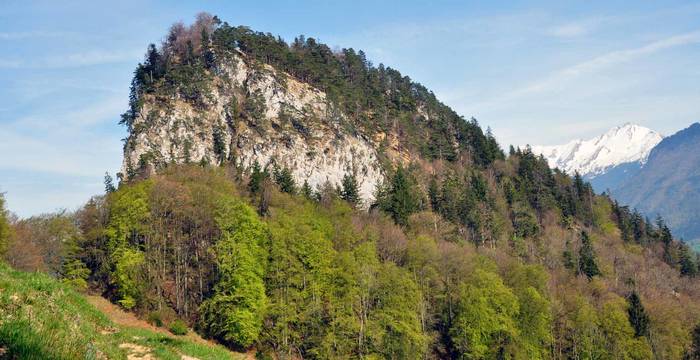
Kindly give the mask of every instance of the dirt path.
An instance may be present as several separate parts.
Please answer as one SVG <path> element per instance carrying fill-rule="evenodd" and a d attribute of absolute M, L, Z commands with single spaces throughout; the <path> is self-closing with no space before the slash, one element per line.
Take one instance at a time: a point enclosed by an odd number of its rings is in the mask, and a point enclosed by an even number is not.
<path fill-rule="evenodd" d="M 196 333 L 190 330 L 187 335 L 181 336 L 175 336 L 164 328 L 154 326 L 130 313 L 123 310 L 118 306 L 100 296 L 90 295 L 86 296 L 86 297 L 88 301 L 100 311 L 109 317 L 115 324 L 126 327 L 143 329 L 173 337 L 184 338 L 191 341 L 203 344 L 211 345 L 215 345 L 215 343 L 202 338 Z"/>
<path fill-rule="evenodd" d="M 187 335 L 181 336 L 174 335 L 164 328 L 154 326 L 143 320 L 138 318 L 132 313 L 125 311 L 121 308 L 103 297 L 95 295 L 86 295 L 86 300 L 101 312 L 105 314 L 111 321 L 117 325 L 125 327 L 143 329 L 169 336 L 170 337 L 183 338 L 189 341 L 212 346 L 217 344 L 214 342 L 203 338 L 193 331 L 189 331 Z M 138 351 L 130 351 L 129 359 L 152 359 L 148 353 L 149 349 L 145 348 Z M 251 350 L 244 354 L 242 354 L 246 360 L 255 360 L 255 351 Z M 182 360 L 199 360 L 195 358 L 183 355 Z M 130 349 L 135 345 L 126 343 L 122 345 Z M 141 357 L 137 357 L 137 353 L 146 354 Z"/>

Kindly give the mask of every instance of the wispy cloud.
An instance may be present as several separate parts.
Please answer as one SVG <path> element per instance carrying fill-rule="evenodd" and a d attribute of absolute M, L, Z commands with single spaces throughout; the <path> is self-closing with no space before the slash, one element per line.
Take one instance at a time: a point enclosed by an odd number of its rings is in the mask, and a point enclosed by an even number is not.
<path fill-rule="evenodd" d="M 584 37 L 602 29 L 606 24 L 623 21 L 620 17 L 610 16 L 593 16 L 586 18 L 577 20 L 558 24 L 550 27 L 546 29 L 546 34 L 554 37 L 564 39 L 562 40 Z"/>
<path fill-rule="evenodd" d="M 629 49 L 613 51 L 593 58 L 555 72 L 541 80 L 532 83 L 522 88 L 514 90 L 503 97 L 507 98 L 519 97 L 559 89 L 563 86 L 584 75 L 595 73 L 613 66 L 623 64 L 660 51 L 689 44 L 700 43 L 700 30 L 673 36 L 652 42 L 640 47 Z"/>
<path fill-rule="evenodd" d="M 115 96 L 77 110 L 60 114 L 35 114 L 5 123 L 0 123 L 0 153 L 13 155 L 0 158 L 0 169 L 17 169 L 27 171 L 37 171 L 76 176 L 89 176 L 95 174 L 95 169 L 116 169 L 118 165 L 119 153 L 121 149 L 118 136 L 110 135 L 106 139 L 95 127 L 109 121 L 115 123 L 127 104 L 123 96 Z M 111 164 L 104 163 L 106 158 L 113 160 Z"/>
<path fill-rule="evenodd" d="M 121 93 L 117 94 L 96 103 L 88 104 L 84 107 L 71 111 L 57 114 L 37 113 L 22 117 L 8 123 L 8 125 L 15 129 L 30 129 L 36 132 L 50 132 L 54 135 L 59 132 L 75 133 L 107 121 L 116 121 L 121 113 L 126 109 L 128 101 L 125 94 Z"/>
<path fill-rule="evenodd" d="M 101 50 L 96 50 L 66 54 L 49 55 L 35 59 L 0 59 L 0 68 L 13 69 L 27 68 L 32 69 L 42 69 L 71 68 L 112 63 L 133 62 L 140 60 L 143 55 L 143 49 L 132 49 L 130 50 L 113 51 Z"/>
<path fill-rule="evenodd" d="M 571 23 L 566 25 L 557 26 L 549 30 L 549 33 L 554 36 L 564 38 L 568 38 L 581 36 L 589 33 L 590 28 L 580 23 Z"/>
<path fill-rule="evenodd" d="M 66 37 L 75 35 L 77 34 L 72 32 L 54 31 L 27 31 L 25 32 L 0 32 L 0 40 L 20 40 L 42 38 L 53 38 Z"/>

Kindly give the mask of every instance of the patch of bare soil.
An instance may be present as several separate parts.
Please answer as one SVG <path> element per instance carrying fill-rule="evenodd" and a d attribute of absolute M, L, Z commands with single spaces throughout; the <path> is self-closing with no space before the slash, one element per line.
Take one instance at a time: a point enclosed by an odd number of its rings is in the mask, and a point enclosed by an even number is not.
<path fill-rule="evenodd" d="M 86 299 L 101 312 L 105 314 L 111 321 L 120 326 L 126 327 L 143 329 L 173 337 L 184 338 L 190 341 L 210 345 L 215 345 L 216 343 L 203 338 L 193 331 L 189 331 L 187 335 L 181 336 L 175 336 L 165 329 L 154 326 L 131 313 L 124 310 L 103 297 L 94 295 L 87 295 Z M 119 346 L 125 349 L 130 353 L 128 360 L 147 360 L 156 359 L 150 354 L 150 350 L 146 347 L 130 343 L 124 343 Z M 118 329 L 111 328 L 101 330 L 102 334 L 110 334 L 116 332 Z M 246 359 L 255 359 L 255 351 L 250 351 L 244 355 Z M 199 360 L 198 358 L 182 355 L 182 360 Z"/>
<path fill-rule="evenodd" d="M 138 318 L 132 313 L 127 312 L 123 310 L 118 306 L 110 302 L 101 296 L 89 295 L 86 296 L 87 300 L 101 312 L 108 316 L 114 323 L 121 326 L 144 329 L 165 334 L 169 334 L 165 329 L 159 328 L 152 325 L 145 321 Z"/>
<path fill-rule="evenodd" d="M 144 320 L 140 319 L 132 313 L 126 311 L 101 296 L 89 295 L 86 297 L 88 301 L 100 311 L 109 317 L 115 324 L 126 327 L 143 329 L 174 337 L 179 337 L 172 334 L 164 328 L 154 326 Z M 188 334 L 180 337 L 195 342 L 212 345 L 216 343 L 204 339 L 194 332 L 189 330 Z M 102 331 L 110 332 L 114 330 L 107 329 Z"/>
<path fill-rule="evenodd" d="M 151 349 L 147 347 L 136 344 L 130 343 L 123 343 L 119 345 L 119 348 L 127 350 L 128 354 L 127 355 L 127 360 L 155 360 L 155 357 L 150 353 Z"/>

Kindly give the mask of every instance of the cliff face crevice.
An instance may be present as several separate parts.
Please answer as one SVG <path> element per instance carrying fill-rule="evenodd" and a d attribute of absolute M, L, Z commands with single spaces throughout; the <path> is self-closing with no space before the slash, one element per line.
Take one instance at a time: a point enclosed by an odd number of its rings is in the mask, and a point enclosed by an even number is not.
<path fill-rule="evenodd" d="M 220 61 L 208 82 L 208 93 L 199 105 L 177 95 L 166 98 L 148 94 L 142 96 L 140 109 L 133 119 L 132 130 L 125 143 L 122 173 L 127 174 L 137 169 L 150 171 L 169 163 L 204 162 L 215 164 L 225 160 L 231 160 L 248 169 L 256 160 L 262 167 L 275 165 L 289 168 L 297 184 L 301 185 L 306 181 L 313 189 L 327 183 L 338 186 L 346 174 L 354 173 L 358 179 L 360 195 L 365 205 L 371 203 L 376 188 L 384 179 L 375 144 L 357 132 L 344 114 L 328 101 L 325 93 L 276 70 L 270 66 L 246 59 L 241 53 Z"/>

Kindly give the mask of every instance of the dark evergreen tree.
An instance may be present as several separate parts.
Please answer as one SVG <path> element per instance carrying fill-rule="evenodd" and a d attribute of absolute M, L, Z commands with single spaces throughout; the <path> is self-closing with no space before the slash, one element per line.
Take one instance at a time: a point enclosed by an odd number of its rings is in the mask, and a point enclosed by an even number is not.
<path fill-rule="evenodd" d="M 353 205 L 357 205 L 360 201 L 359 188 L 355 174 L 351 172 L 346 174 L 345 174 L 342 180 L 342 188 L 340 192 L 341 198 L 346 201 Z"/>
<path fill-rule="evenodd" d="M 685 242 L 680 242 L 679 247 L 679 253 L 678 255 L 679 259 L 680 271 L 682 275 L 692 277 L 696 276 L 698 273 L 698 267 L 696 261 L 696 256 L 690 248 Z"/>
<path fill-rule="evenodd" d="M 635 242 L 642 243 L 644 238 L 646 227 L 642 215 L 635 209 L 632 214 L 631 222 L 632 228 L 632 232 Z"/>
<path fill-rule="evenodd" d="M 569 240 L 566 241 L 565 249 L 563 252 L 563 257 L 564 265 L 566 268 L 571 270 L 575 270 L 576 265 L 573 253 L 571 250 L 571 245 Z"/>
<path fill-rule="evenodd" d="M 219 128 L 215 127 L 212 135 L 213 143 L 213 151 L 217 158 L 219 164 L 223 164 L 226 159 L 226 144 L 224 140 L 224 135 L 223 131 Z"/>
<path fill-rule="evenodd" d="M 210 38 L 209 34 L 205 28 L 202 28 L 201 35 L 201 44 L 202 50 L 201 48 L 202 59 L 204 66 L 208 69 L 213 69 L 215 66 L 215 57 L 214 53 L 211 48 L 210 43 Z"/>
<path fill-rule="evenodd" d="M 430 180 L 428 188 L 428 196 L 431 207 L 434 212 L 439 212 L 440 196 L 436 179 L 433 175 Z"/>
<path fill-rule="evenodd" d="M 114 184 L 113 179 L 109 173 L 105 172 L 104 180 L 105 192 L 106 193 L 108 194 L 113 192 L 117 190 Z"/>
<path fill-rule="evenodd" d="M 579 273 L 586 275 L 590 279 L 595 276 L 601 274 L 596 261 L 596 257 L 595 252 L 588 234 L 586 231 L 581 231 L 581 246 L 579 250 Z"/>
<path fill-rule="evenodd" d="M 301 190 L 301 194 L 307 199 L 313 199 L 313 191 L 309 184 L 307 180 L 304 180 L 303 186 L 302 186 Z"/>
<path fill-rule="evenodd" d="M 267 170 L 262 170 L 259 163 L 258 164 L 257 160 L 253 162 L 250 178 L 248 185 L 248 188 L 251 193 L 258 193 L 261 189 L 263 180 L 265 180 L 268 176 Z"/>
<path fill-rule="evenodd" d="M 668 264 L 675 267 L 678 259 L 673 244 L 673 237 L 671 232 L 667 225 L 660 218 L 659 223 L 659 240 L 663 243 L 664 249 L 663 260 Z"/>
<path fill-rule="evenodd" d="M 419 209 L 419 200 L 416 195 L 416 192 L 409 176 L 405 171 L 401 165 L 396 170 L 385 198 L 380 200 L 380 205 L 383 210 L 389 213 L 397 224 L 406 225 L 409 216 Z"/>
<path fill-rule="evenodd" d="M 640 298 L 636 291 L 633 291 L 628 298 L 628 314 L 629 320 L 635 332 L 635 336 L 639 337 L 642 336 L 648 336 L 649 332 L 649 325 L 650 321 L 649 317 L 646 313 Z"/>
<path fill-rule="evenodd" d="M 281 191 L 287 193 L 292 194 L 296 193 L 296 185 L 294 180 L 290 169 L 286 166 L 282 168 L 275 167 L 274 171 L 275 183 L 279 186 Z"/>

